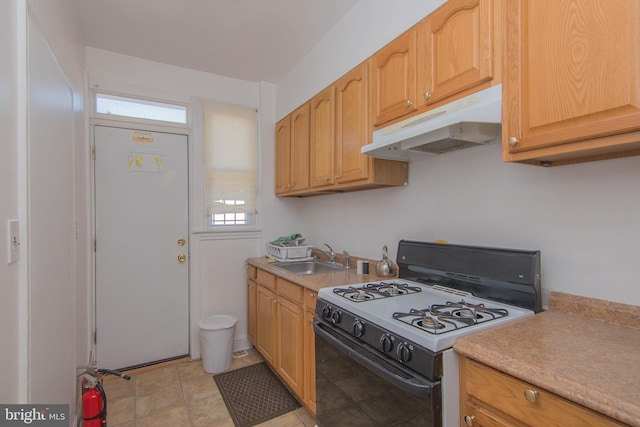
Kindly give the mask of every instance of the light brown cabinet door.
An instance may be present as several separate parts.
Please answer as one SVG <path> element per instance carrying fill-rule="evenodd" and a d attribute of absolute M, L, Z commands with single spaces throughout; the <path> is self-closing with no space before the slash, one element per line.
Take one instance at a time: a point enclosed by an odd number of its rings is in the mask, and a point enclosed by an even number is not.
<path fill-rule="evenodd" d="M 291 144 L 290 167 L 291 191 L 299 191 L 309 188 L 309 104 L 307 103 L 300 107 L 291 114 Z"/>
<path fill-rule="evenodd" d="M 335 129 L 334 86 L 330 86 L 313 97 L 310 104 L 310 186 L 315 188 L 333 185 L 335 181 L 334 163 L 335 155 Z"/>
<path fill-rule="evenodd" d="M 257 285 L 254 280 L 248 279 L 247 282 L 247 307 L 248 319 L 247 332 L 248 338 L 252 344 L 256 345 L 256 289 Z"/>
<path fill-rule="evenodd" d="M 369 63 L 365 62 L 342 77 L 335 83 L 336 93 L 336 124 L 337 182 L 342 183 L 368 179 L 369 173 L 370 156 L 361 154 L 361 147 L 370 143 L 371 130 L 369 126 Z"/>
<path fill-rule="evenodd" d="M 315 354 L 315 335 L 313 329 L 313 325 L 314 313 L 307 310 L 304 315 L 304 381 L 303 400 L 309 410 L 315 415 L 316 408 Z"/>
<path fill-rule="evenodd" d="M 372 57 L 373 113 L 373 125 L 378 126 L 397 118 L 408 114 L 416 110 L 416 32 L 412 29 L 395 39 L 379 51 Z"/>
<path fill-rule="evenodd" d="M 640 2 L 633 0 L 608 1 L 604 0 L 508 0 L 506 4 L 506 61 L 504 91 L 503 151 L 505 160 L 524 160 L 536 154 L 526 155 L 526 151 L 554 147 L 545 153 L 572 152 L 577 156 L 581 150 L 589 150 L 595 147 L 571 143 L 640 130 L 640 50 L 637 43 L 640 38 Z M 616 144 L 606 139 L 602 144 Z"/>
<path fill-rule="evenodd" d="M 542 389 L 467 358 L 461 356 L 460 360 L 461 393 L 461 421 L 464 422 L 464 416 L 474 416 L 475 425 L 497 426 L 508 425 L 539 427 L 623 426 L 620 423 L 594 411 Z"/>
<path fill-rule="evenodd" d="M 277 195 L 280 195 L 289 192 L 291 185 L 290 181 L 291 147 L 291 116 L 287 116 L 276 124 L 276 128 L 275 143 L 276 147 L 275 154 L 276 159 L 275 172 L 275 191 Z"/>
<path fill-rule="evenodd" d="M 273 366 L 276 361 L 276 293 L 258 284 L 256 290 L 256 347 L 267 362 Z"/>
<path fill-rule="evenodd" d="M 302 396 L 303 390 L 303 310 L 300 304 L 292 302 L 281 296 L 279 296 L 277 307 L 277 331 L 279 351 L 277 353 L 276 369 L 280 376 L 291 388 L 296 395 Z"/>
<path fill-rule="evenodd" d="M 450 0 L 435 11 L 417 27 L 418 102 L 429 105 L 490 80 L 494 77 L 493 0 Z"/>

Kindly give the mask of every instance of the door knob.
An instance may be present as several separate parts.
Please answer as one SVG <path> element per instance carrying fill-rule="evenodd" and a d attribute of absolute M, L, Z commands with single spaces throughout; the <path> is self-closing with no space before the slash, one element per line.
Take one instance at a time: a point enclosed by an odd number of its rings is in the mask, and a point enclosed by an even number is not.
<path fill-rule="evenodd" d="M 177 258 L 177 260 L 181 263 L 185 262 L 186 258 L 186 255 L 184 254 L 179 254 Z"/>
<path fill-rule="evenodd" d="M 180 246 L 184 246 L 186 242 L 185 239 L 181 238 L 179 240 L 178 238 L 177 244 Z"/>

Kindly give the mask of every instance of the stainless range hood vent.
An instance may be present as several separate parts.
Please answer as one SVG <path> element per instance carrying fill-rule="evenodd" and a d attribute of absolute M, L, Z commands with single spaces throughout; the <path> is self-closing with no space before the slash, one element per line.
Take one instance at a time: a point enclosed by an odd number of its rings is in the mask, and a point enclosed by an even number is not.
<path fill-rule="evenodd" d="M 501 93 L 502 85 L 497 85 L 413 117 L 373 132 L 373 142 L 361 148 L 361 152 L 374 157 L 394 160 L 411 161 L 479 145 L 484 145 L 501 138 Z"/>

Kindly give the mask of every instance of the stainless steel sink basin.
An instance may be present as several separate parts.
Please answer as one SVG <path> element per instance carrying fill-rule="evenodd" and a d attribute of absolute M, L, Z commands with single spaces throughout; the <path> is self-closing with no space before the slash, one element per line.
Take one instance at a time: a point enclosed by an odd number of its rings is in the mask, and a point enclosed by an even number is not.
<path fill-rule="evenodd" d="M 335 264 L 314 260 L 309 261 L 291 262 L 282 262 L 273 264 L 273 266 L 280 268 L 299 275 L 310 275 L 330 272 L 339 270 L 343 268 L 343 264 Z"/>

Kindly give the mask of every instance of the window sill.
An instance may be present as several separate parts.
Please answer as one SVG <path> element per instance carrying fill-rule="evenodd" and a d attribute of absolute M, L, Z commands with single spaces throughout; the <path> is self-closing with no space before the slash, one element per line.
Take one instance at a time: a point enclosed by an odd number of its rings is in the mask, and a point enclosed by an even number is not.
<path fill-rule="evenodd" d="M 203 229 L 196 230 L 192 230 L 191 234 L 197 235 L 201 240 L 232 239 L 246 239 L 261 238 L 262 234 L 260 229 L 225 230 Z"/>

